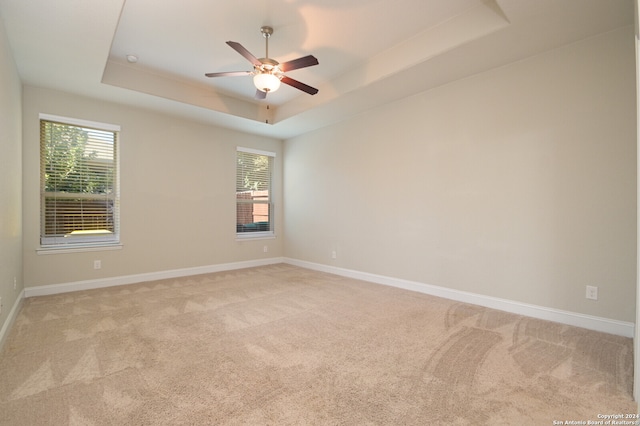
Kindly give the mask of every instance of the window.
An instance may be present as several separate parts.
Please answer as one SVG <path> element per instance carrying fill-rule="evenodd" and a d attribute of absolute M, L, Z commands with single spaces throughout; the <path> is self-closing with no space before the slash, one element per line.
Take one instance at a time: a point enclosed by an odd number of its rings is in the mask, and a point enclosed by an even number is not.
<path fill-rule="evenodd" d="M 41 246 L 48 247 L 115 244 L 119 242 L 119 199 L 117 154 L 119 126 L 58 117 L 40 114 L 41 239 Z"/>
<path fill-rule="evenodd" d="M 236 195 L 236 213 L 237 219 L 236 230 L 238 238 L 244 238 L 273 236 L 273 210 L 271 186 L 272 182 L 272 170 L 275 153 L 237 147 Z"/>

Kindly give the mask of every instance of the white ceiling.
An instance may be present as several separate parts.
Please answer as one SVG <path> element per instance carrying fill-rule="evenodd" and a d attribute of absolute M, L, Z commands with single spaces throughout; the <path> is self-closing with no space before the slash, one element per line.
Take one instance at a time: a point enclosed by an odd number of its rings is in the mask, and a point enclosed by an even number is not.
<path fill-rule="evenodd" d="M 23 83 L 162 111 L 226 127 L 285 139 L 335 122 L 364 110 L 597 34 L 633 24 L 633 0 L 239 0 L 235 1 L 195 0 L 0 0 L 0 12 Z M 313 53 L 320 65 L 292 71 L 286 75 L 320 89 L 315 97 L 285 85 L 262 101 L 254 99 L 255 90 L 250 76 L 206 78 L 204 72 L 252 70 L 252 65 L 224 42 L 237 41 L 259 58 L 265 56 L 265 41 L 259 31 L 262 25 L 271 25 L 275 31 L 269 42 L 269 57 L 282 62 Z M 134 65 L 125 60 L 129 53 L 140 58 Z"/>

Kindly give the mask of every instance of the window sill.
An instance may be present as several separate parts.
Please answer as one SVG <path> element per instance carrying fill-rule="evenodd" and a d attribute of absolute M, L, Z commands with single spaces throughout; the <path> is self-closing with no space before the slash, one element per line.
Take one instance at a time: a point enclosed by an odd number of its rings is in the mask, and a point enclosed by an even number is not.
<path fill-rule="evenodd" d="M 270 233 L 262 232 L 264 233 L 256 232 L 251 232 L 253 233 L 240 234 L 236 234 L 236 241 L 247 241 L 258 240 L 275 239 L 276 237 L 274 233 Z"/>
<path fill-rule="evenodd" d="M 38 255 L 62 254 L 71 253 L 103 251 L 118 250 L 122 249 L 123 245 L 119 243 L 115 244 L 79 244 L 71 246 L 67 245 L 63 246 L 43 246 L 35 250 Z"/>

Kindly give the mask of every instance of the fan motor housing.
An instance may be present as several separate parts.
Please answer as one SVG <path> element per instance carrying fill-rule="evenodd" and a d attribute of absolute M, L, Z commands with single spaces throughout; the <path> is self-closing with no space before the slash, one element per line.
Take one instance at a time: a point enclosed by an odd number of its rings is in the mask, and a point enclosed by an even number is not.
<path fill-rule="evenodd" d="M 262 64 L 262 66 L 267 65 L 267 66 L 271 66 L 271 68 L 274 68 L 278 66 L 279 64 L 279 62 L 273 59 L 269 58 L 260 58 L 258 59 Z"/>
<path fill-rule="evenodd" d="M 284 75 L 282 71 L 280 70 L 279 66 L 279 62 L 269 58 L 260 58 L 259 60 L 262 64 L 258 66 L 254 66 L 254 74 L 271 74 L 281 79 Z"/>

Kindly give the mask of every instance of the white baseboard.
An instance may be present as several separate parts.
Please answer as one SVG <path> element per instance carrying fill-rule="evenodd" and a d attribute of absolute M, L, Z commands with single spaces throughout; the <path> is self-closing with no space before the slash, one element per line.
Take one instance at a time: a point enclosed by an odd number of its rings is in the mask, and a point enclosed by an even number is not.
<path fill-rule="evenodd" d="M 108 278 L 25 288 L 19 298 L 50 295 L 83 290 L 88 290 L 149 281 L 174 278 L 282 263 L 370 282 L 405 289 L 461 302 L 468 303 L 517 314 L 626 337 L 634 338 L 635 323 L 626 322 L 534 305 L 467 292 L 406 280 L 288 258 L 272 258 L 222 264 Z M 17 315 L 19 303 L 16 303 L 0 332 L 0 345 L 9 326 L 13 321 L 11 315 Z"/>
<path fill-rule="evenodd" d="M 285 258 L 283 262 L 296 266 L 384 285 L 392 286 L 461 302 L 468 303 L 521 315 L 607 333 L 633 338 L 635 327 L 634 323 L 615 320 L 529 304 L 437 286 L 358 271 L 341 268 L 289 258 Z"/>
<path fill-rule="evenodd" d="M 9 331 L 16 319 L 23 301 L 25 293 L 23 289 L 18 296 L 13 306 L 0 330 L 0 352 L 4 345 L 5 341 L 8 336 Z"/>
<path fill-rule="evenodd" d="M 163 279 L 167 279 L 233 270 L 275 264 L 284 262 L 283 258 L 274 258 L 254 260 L 197 267 L 163 271 L 90 280 L 25 288 L 24 293 L 24 297 L 30 297 L 51 295 L 83 290 L 87 290 L 117 286 Z"/>

